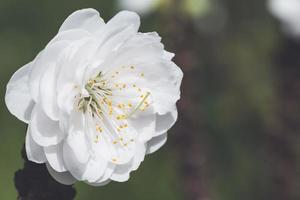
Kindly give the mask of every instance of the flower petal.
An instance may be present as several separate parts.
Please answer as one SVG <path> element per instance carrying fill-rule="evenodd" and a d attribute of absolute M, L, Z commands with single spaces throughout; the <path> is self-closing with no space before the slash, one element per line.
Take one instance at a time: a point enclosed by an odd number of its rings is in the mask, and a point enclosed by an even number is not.
<path fill-rule="evenodd" d="M 72 42 L 84 39 L 85 38 L 91 37 L 92 35 L 91 33 L 85 30 L 81 29 L 72 29 L 57 33 L 57 35 L 48 43 L 46 48 L 50 45 L 59 41 L 68 41 Z"/>
<path fill-rule="evenodd" d="M 95 57 L 99 59 L 100 58 L 105 58 L 110 52 L 114 51 L 130 38 L 137 34 L 140 24 L 140 19 L 138 15 L 136 13 L 128 11 L 122 11 L 117 14 L 109 21 L 107 23 L 104 30 L 99 35 L 100 38 L 99 47 L 97 54 Z"/>
<path fill-rule="evenodd" d="M 83 113 L 82 113 L 75 111 L 72 113 L 71 120 L 71 124 L 68 137 L 64 143 L 63 150 L 63 154 L 64 162 L 66 167 L 75 178 L 79 180 L 83 180 L 83 175 L 86 169 L 90 156 L 89 150 L 88 143 L 84 129 L 85 122 Z"/>
<path fill-rule="evenodd" d="M 19 119 L 27 123 L 30 119 L 31 114 L 34 103 L 30 95 L 28 85 L 28 79 L 32 66 L 32 62 L 24 66 L 14 73 L 14 74 L 8 83 L 7 86 L 5 97 L 5 102 L 9 111 Z"/>
<path fill-rule="evenodd" d="M 87 182 L 86 183 L 92 186 L 102 186 L 106 185 L 112 181 L 109 179 L 108 180 L 101 182 L 98 183 L 98 182 L 93 183 Z"/>
<path fill-rule="evenodd" d="M 29 79 L 29 83 L 28 81 L 30 93 L 35 102 L 38 102 L 39 98 L 40 84 L 41 78 L 45 72 L 49 67 L 54 67 L 56 66 L 56 62 L 58 59 L 62 54 L 62 53 L 65 49 L 69 45 L 70 41 L 62 40 L 63 41 L 58 41 L 47 46 L 43 51 L 38 54 L 33 63 L 31 73 L 30 71 Z"/>
<path fill-rule="evenodd" d="M 59 123 L 50 119 L 43 111 L 38 104 L 36 104 L 32 112 L 30 125 L 31 127 L 31 131 L 33 140 L 38 144 L 42 146 L 46 146 L 55 145 L 59 143 L 64 137 L 64 133 L 60 131 Z"/>
<path fill-rule="evenodd" d="M 155 135 L 153 136 L 157 136 L 160 135 L 164 133 L 173 126 L 177 119 L 178 113 L 176 107 L 176 105 L 174 105 L 173 109 L 169 112 L 163 115 L 156 114 L 156 122 Z"/>
<path fill-rule="evenodd" d="M 167 139 L 167 133 L 165 133 L 161 135 L 153 138 L 147 143 L 147 150 L 146 154 L 154 153 L 156 151 L 166 143 Z"/>
<path fill-rule="evenodd" d="M 142 116 L 138 116 L 135 118 L 131 118 L 129 119 L 130 125 L 131 126 L 134 128 L 139 135 L 138 138 L 139 141 L 143 141 L 145 142 L 151 139 L 154 135 L 155 134 L 156 118 L 155 114 L 151 114 L 153 115 Z"/>
<path fill-rule="evenodd" d="M 182 80 L 183 74 L 179 67 L 172 62 L 168 61 L 158 61 L 160 62 L 149 64 L 150 65 L 145 64 L 145 66 L 141 63 L 140 67 L 144 74 L 144 85 L 150 89 L 151 95 L 153 99 L 154 105 L 153 103 L 154 109 L 157 113 L 161 115 L 165 114 L 170 111 L 176 102 L 180 97 L 180 85 Z"/>
<path fill-rule="evenodd" d="M 98 186 L 104 185 L 110 182 L 110 178 L 115 169 L 116 165 L 112 163 L 108 163 L 107 167 L 102 177 L 95 182 L 94 184 L 93 182 L 93 185 Z M 89 184 L 91 184 L 90 182 Z"/>
<path fill-rule="evenodd" d="M 128 180 L 130 176 L 130 172 L 137 169 L 142 161 L 144 160 L 144 158 L 146 151 L 146 145 L 143 143 L 138 143 L 137 146 L 134 157 L 131 162 L 126 164 L 120 165 L 116 165 L 116 167 L 111 177 L 111 181 L 112 180 L 120 182 L 123 182 Z"/>
<path fill-rule="evenodd" d="M 63 150 L 63 142 L 59 143 L 60 144 L 44 147 L 44 151 L 48 162 L 54 170 L 58 172 L 62 172 L 66 171 L 66 169 L 64 165 L 63 156 L 62 154 Z"/>
<path fill-rule="evenodd" d="M 50 163 L 46 163 L 46 168 L 47 166 L 48 171 L 53 178 L 60 183 L 67 185 L 71 185 L 75 183 L 77 180 L 68 172 L 58 172 L 53 169 L 49 164 Z"/>
<path fill-rule="evenodd" d="M 83 176 L 83 180 L 85 180 L 90 183 L 97 181 L 97 180 L 103 176 L 107 167 L 108 163 L 108 162 L 103 159 L 99 159 L 99 158 L 97 159 L 90 159 L 85 170 L 85 171 L 82 176 Z"/>
<path fill-rule="evenodd" d="M 26 152 L 28 160 L 32 161 L 33 162 L 39 163 L 43 163 L 47 161 L 45 154 L 42 147 L 39 145 L 32 139 L 30 125 L 29 125 L 27 129 L 25 145 Z"/>
<path fill-rule="evenodd" d="M 84 9 L 76 11 L 69 16 L 64 22 L 60 28 L 59 31 L 60 32 L 72 29 L 82 29 L 86 30 L 90 32 L 94 32 L 99 30 L 105 24 L 103 20 L 100 16 L 98 11 L 94 9 L 88 8 L 86 9 Z"/>

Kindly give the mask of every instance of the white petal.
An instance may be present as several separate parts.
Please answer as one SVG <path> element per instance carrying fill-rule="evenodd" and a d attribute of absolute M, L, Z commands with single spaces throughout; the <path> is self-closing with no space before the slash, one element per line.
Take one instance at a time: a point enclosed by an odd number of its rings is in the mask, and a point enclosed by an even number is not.
<path fill-rule="evenodd" d="M 28 159 L 29 160 L 33 162 L 39 163 L 43 163 L 47 160 L 44 152 L 42 147 L 37 144 L 32 138 L 31 134 L 30 125 L 29 125 L 27 129 L 25 145 L 26 152 Z"/>
<path fill-rule="evenodd" d="M 97 53 L 96 58 L 105 58 L 110 52 L 114 51 L 130 38 L 137 34 L 138 29 L 140 25 L 140 19 L 138 15 L 136 13 L 127 11 L 124 11 L 120 12 L 111 19 L 105 26 L 105 27 L 104 31 L 99 34 L 100 41 L 99 48 Z"/>
<path fill-rule="evenodd" d="M 147 143 L 147 152 L 146 152 L 147 154 L 154 153 L 156 151 L 166 143 L 167 139 L 167 133 L 165 133 L 161 135 L 153 138 Z"/>
<path fill-rule="evenodd" d="M 89 155 L 85 146 L 79 146 L 85 141 L 82 141 L 82 142 L 76 139 L 77 140 L 76 142 L 74 141 L 70 143 L 66 142 L 64 145 L 63 150 L 64 164 L 65 162 L 66 167 L 75 178 L 79 180 L 84 180 L 83 178 L 83 174 L 85 171 L 86 167 L 89 157 Z"/>
<path fill-rule="evenodd" d="M 163 54 L 163 56 L 165 59 L 170 61 L 174 58 L 175 54 L 167 51 L 164 51 Z"/>
<path fill-rule="evenodd" d="M 72 84 L 79 86 L 84 85 L 86 75 L 86 71 L 91 65 L 89 61 L 91 57 L 95 55 L 95 52 L 98 46 L 96 42 L 93 38 L 86 38 L 71 44 L 66 48 L 65 55 L 60 62 L 61 67 L 58 76 L 56 77 L 57 81 L 57 92 L 61 94 L 61 88 L 65 87 L 65 85 Z M 89 78 L 95 74 L 92 74 Z"/>
<path fill-rule="evenodd" d="M 127 40 L 125 44 L 120 47 L 116 52 L 110 54 L 106 61 L 103 65 L 109 70 L 113 68 L 119 67 L 123 65 L 134 65 L 141 62 L 149 63 L 153 63 L 155 60 L 163 58 L 163 46 L 160 42 L 160 38 L 153 33 L 147 34 L 137 33 L 135 36 Z"/>
<path fill-rule="evenodd" d="M 116 165 L 112 163 L 108 163 L 107 167 L 102 177 L 99 179 L 94 183 L 93 184 L 93 185 L 98 186 L 104 185 L 108 183 L 110 180 L 110 178 L 115 169 Z"/>
<path fill-rule="evenodd" d="M 106 185 L 112 181 L 109 179 L 108 180 L 101 182 L 98 183 L 96 182 L 93 183 L 87 182 L 86 183 L 92 186 L 102 186 Z"/>
<path fill-rule="evenodd" d="M 72 159 L 74 161 L 70 161 L 70 162 L 82 164 L 88 163 L 87 162 L 89 158 L 89 154 L 88 150 L 87 143 L 84 132 L 82 132 L 78 131 L 73 133 L 68 136 L 67 140 L 64 145 L 64 151 L 65 157 L 64 155 L 65 160 L 70 160 Z"/>
<path fill-rule="evenodd" d="M 131 162 L 123 165 L 116 165 L 116 167 L 111 177 L 111 181 L 112 180 L 120 182 L 123 182 L 128 180 L 130 176 L 130 172 L 137 169 L 142 161 L 144 160 L 144 158 L 146 151 L 146 147 L 144 143 L 138 143 L 137 146 L 135 153 L 135 155 Z"/>
<path fill-rule="evenodd" d="M 62 41 L 63 40 L 68 41 L 72 41 L 72 42 L 80 40 L 85 38 L 93 36 L 91 34 L 91 33 L 85 30 L 79 29 L 72 29 L 57 33 L 57 35 L 46 45 L 48 46 L 58 41 Z"/>
<path fill-rule="evenodd" d="M 119 182 L 124 182 L 128 180 L 130 176 L 130 170 L 129 172 L 130 166 L 130 164 L 124 164 L 126 165 L 121 165 L 117 166 L 114 172 L 111 177 L 111 180 Z"/>
<path fill-rule="evenodd" d="M 17 71 L 16 71 L 8 83 L 7 86 L 5 97 L 5 102 L 9 111 L 19 119 L 27 123 L 30 119 L 31 114 L 34 103 L 30 95 L 28 85 L 28 77 L 32 67 L 32 63 L 29 63 L 21 68 Z"/>
<path fill-rule="evenodd" d="M 60 131 L 59 123 L 48 118 L 38 104 L 36 104 L 32 112 L 30 125 L 33 139 L 36 143 L 42 146 L 46 146 L 55 145 L 59 143 L 64 137 L 64 133 Z"/>
<path fill-rule="evenodd" d="M 144 72 L 145 76 L 144 75 L 145 84 L 151 91 L 151 96 L 154 102 L 154 109 L 161 115 L 165 114 L 170 111 L 176 102 L 180 97 L 180 85 L 182 80 L 183 74 L 179 67 L 172 62 L 168 61 L 162 61 L 154 64 L 146 65 L 144 68 L 140 65 Z"/>
<path fill-rule="evenodd" d="M 67 185 L 71 185 L 75 183 L 76 181 L 76 179 L 68 172 L 58 172 L 53 169 L 49 164 L 50 163 L 46 163 L 46 166 L 49 172 L 54 179 L 60 183 Z"/>
<path fill-rule="evenodd" d="M 63 156 L 63 142 L 62 142 L 57 145 L 55 145 L 44 147 L 45 154 L 48 161 L 51 166 L 54 170 L 58 172 L 62 172 L 66 171 L 66 169 L 64 165 Z"/>
<path fill-rule="evenodd" d="M 140 143 L 137 145 L 135 157 L 134 158 L 132 164 L 131 170 L 134 171 L 132 170 L 137 170 L 141 163 L 144 159 L 146 153 L 147 147 L 147 145 L 142 143 Z"/>
<path fill-rule="evenodd" d="M 138 116 L 135 118 L 133 118 L 129 119 L 130 125 L 131 126 L 135 129 L 139 135 L 138 138 L 139 141 L 147 141 L 151 139 L 155 134 L 156 117 L 153 113 L 152 115 L 142 116 Z"/>
<path fill-rule="evenodd" d="M 96 182 L 97 180 L 103 176 L 107 167 L 108 163 L 108 162 L 103 159 L 99 159 L 99 158 L 97 159 L 90 159 L 88 163 L 84 173 L 83 175 L 83 179 L 90 183 Z"/>
<path fill-rule="evenodd" d="M 66 167 L 75 178 L 79 180 L 83 180 L 83 175 L 90 157 L 89 149 L 88 144 L 89 144 L 86 138 L 86 135 L 84 131 L 84 125 L 85 123 L 83 113 L 82 113 L 75 111 L 72 115 L 72 124 L 70 128 L 69 134 L 65 142 L 64 143 L 63 150 L 63 154 L 64 162 Z"/>
<path fill-rule="evenodd" d="M 58 111 L 56 92 L 56 80 L 58 72 L 58 66 L 54 63 L 53 66 L 49 66 L 44 72 L 44 73 L 41 77 L 39 88 L 39 103 L 43 109 L 46 115 L 53 120 L 58 120 L 59 110 Z"/>
<path fill-rule="evenodd" d="M 155 135 L 153 136 L 157 136 L 160 135 L 164 133 L 173 126 L 177 119 L 178 113 L 176 107 L 176 105 L 175 104 L 171 112 L 165 113 L 167 114 L 161 115 L 157 114 L 156 117 L 156 122 Z"/>
<path fill-rule="evenodd" d="M 60 32 L 72 29 L 82 29 L 86 30 L 90 32 L 94 32 L 99 30 L 104 25 L 104 21 L 103 20 L 100 16 L 98 12 L 94 9 L 88 8 L 89 9 L 84 9 L 76 11 L 69 16 L 64 22 L 60 28 L 59 31 Z"/>
<path fill-rule="evenodd" d="M 119 31 L 129 26 L 131 26 L 137 31 L 140 25 L 140 20 L 139 15 L 134 12 L 126 11 L 122 11 L 118 13 L 115 16 L 107 22 L 107 26 L 110 27 L 115 27 L 115 31 L 113 32 Z"/>
<path fill-rule="evenodd" d="M 30 93 L 35 102 L 38 102 L 39 99 L 40 83 L 41 78 L 49 67 L 55 67 L 57 61 L 62 54 L 62 53 L 65 49 L 70 43 L 70 41 L 68 41 L 62 40 L 51 44 L 47 46 L 44 50 L 37 55 L 32 66 L 32 69 L 29 76 L 29 87 Z"/>

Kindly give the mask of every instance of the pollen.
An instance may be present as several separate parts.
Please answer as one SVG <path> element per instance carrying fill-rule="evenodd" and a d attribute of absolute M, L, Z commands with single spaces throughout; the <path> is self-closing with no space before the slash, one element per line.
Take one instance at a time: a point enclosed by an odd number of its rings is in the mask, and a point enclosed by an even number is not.
<path fill-rule="evenodd" d="M 101 132 L 104 130 L 98 125 L 96 125 L 96 131 Z"/>

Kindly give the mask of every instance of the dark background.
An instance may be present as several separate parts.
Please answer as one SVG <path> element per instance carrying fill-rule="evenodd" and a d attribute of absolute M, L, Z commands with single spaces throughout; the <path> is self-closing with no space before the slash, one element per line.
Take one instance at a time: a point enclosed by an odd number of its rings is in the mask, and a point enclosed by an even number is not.
<path fill-rule="evenodd" d="M 141 32 L 157 31 L 163 38 L 166 49 L 176 53 L 175 62 L 181 67 L 185 74 L 182 86 L 182 98 L 178 104 L 180 114 L 178 122 L 170 131 L 167 144 L 159 151 L 147 157 L 138 170 L 132 173 L 130 180 L 125 183 L 112 183 L 103 187 L 94 187 L 81 183 L 76 183 L 77 200 L 119 199 L 142 200 L 154 200 L 158 199 L 173 200 L 185 199 L 192 200 L 295 200 L 300 199 L 300 63 L 300 45 L 297 39 L 284 35 L 277 20 L 270 15 L 264 0 L 157 0 L 157 5 L 146 12 L 141 11 L 142 23 Z M 106 21 L 122 9 L 116 1 L 110 0 L 0 0 L 0 157 L 0 200 L 17 199 L 13 180 L 14 172 L 24 166 L 20 153 L 25 137 L 25 125 L 12 116 L 5 107 L 4 98 L 6 84 L 11 76 L 18 68 L 32 60 L 35 56 L 57 32 L 60 25 L 69 14 L 78 9 L 90 7 L 97 9 Z"/>

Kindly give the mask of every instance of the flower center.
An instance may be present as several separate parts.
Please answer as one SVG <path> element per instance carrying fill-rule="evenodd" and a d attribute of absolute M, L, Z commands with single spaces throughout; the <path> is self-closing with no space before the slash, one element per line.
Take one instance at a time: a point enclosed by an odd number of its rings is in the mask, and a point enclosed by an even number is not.
<path fill-rule="evenodd" d="M 134 66 L 130 66 L 128 67 L 122 67 L 105 73 L 101 72 L 87 82 L 79 95 L 77 103 L 77 109 L 82 111 L 84 113 L 88 113 L 92 117 L 93 125 L 96 131 L 91 136 L 91 141 L 98 143 L 103 139 L 121 148 L 129 148 L 130 144 L 133 143 L 136 137 L 135 133 L 130 129 L 130 125 L 128 118 L 139 111 L 145 111 L 150 105 L 149 99 L 150 93 L 137 85 L 142 84 L 145 74 L 139 71 L 136 71 Z M 116 162 L 116 158 L 114 156 L 111 161 Z M 127 78 L 129 74 L 130 78 Z M 121 80 L 126 80 L 125 82 Z"/>
<path fill-rule="evenodd" d="M 93 117 L 97 116 L 98 118 L 102 119 L 103 112 L 107 112 L 109 116 L 113 116 L 114 107 L 122 111 L 122 115 L 116 116 L 116 120 L 125 119 L 137 112 L 139 110 L 144 111 L 149 105 L 147 99 L 151 93 L 144 91 L 135 84 L 130 85 L 135 91 L 139 101 L 135 101 L 135 104 L 129 103 L 131 102 L 114 104 L 112 100 L 114 90 L 120 91 L 122 90 L 126 90 L 127 84 L 125 83 L 112 83 L 105 78 L 101 71 L 97 76 L 89 80 L 86 84 L 84 88 L 86 92 L 85 94 L 81 94 L 81 97 L 78 102 L 78 109 L 83 111 L 84 113 L 87 111 L 91 113 Z M 121 73 L 117 70 L 114 75 L 111 76 L 112 79 Z M 141 73 L 140 76 L 144 78 L 144 73 Z M 125 98 L 129 99 L 130 97 L 125 94 Z M 127 105 L 128 109 L 126 111 L 124 110 Z M 131 65 L 130 69 L 132 70 L 134 69 Z M 119 96 L 124 98 L 124 96 L 118 95 L 114 96 Z"/>
<path fill-rule="evenodd" d="M 85 86 L 85 90 L 88 92 L 79 100 L 78 105 L 78 109 L 81 110 L 85 113 L 87 111 L 91 111 L 93 118 L 95 114 L 99 117 L 101 117 L 101 113 L 104 111 L 101 108 L 101 104 L 105 103 L 111 107 L 112 106 L 110 102 L 108 97 L 113 95 L 112 94 L 111 89 L 107 88 L 105 79 L 102 78 L 102 74 L 101 72 L 93 79 L 89 80 L 87 84 Z"/>

